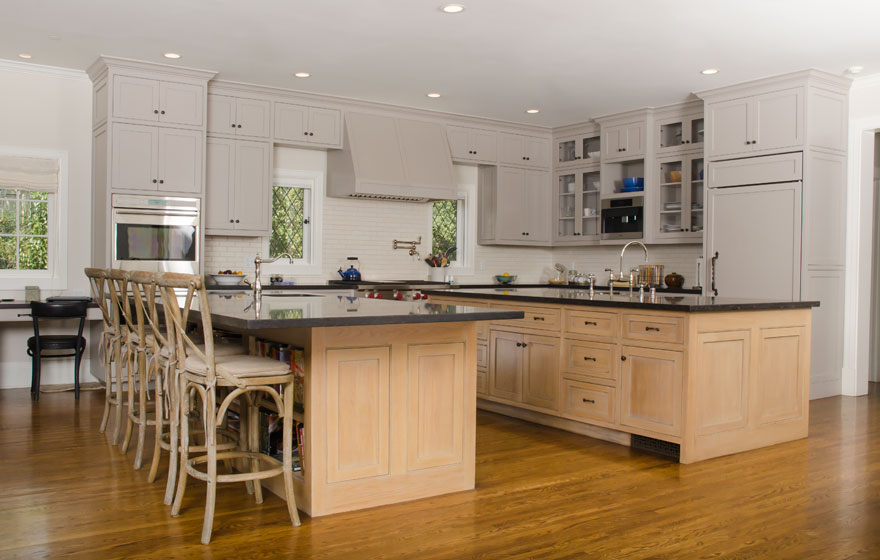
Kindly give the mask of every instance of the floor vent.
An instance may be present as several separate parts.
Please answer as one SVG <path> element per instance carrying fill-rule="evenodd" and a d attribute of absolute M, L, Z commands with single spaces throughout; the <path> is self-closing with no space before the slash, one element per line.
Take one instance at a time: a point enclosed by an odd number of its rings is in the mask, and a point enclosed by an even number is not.
<path fill-rule="evenodd" d="M 680 461 L 680 445 L 644 436 L 633 434 L 631 437 L 631 447 L 637 449 L 657 454 L 674 459 L 676 461 Z"/>

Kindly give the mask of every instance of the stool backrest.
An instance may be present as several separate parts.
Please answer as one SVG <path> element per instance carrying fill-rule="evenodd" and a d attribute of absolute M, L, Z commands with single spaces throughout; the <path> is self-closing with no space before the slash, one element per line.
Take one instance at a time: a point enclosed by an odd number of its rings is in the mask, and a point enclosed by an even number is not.
<path fill-rule="evenodd" d="M 58 319 L 79 318 L 78 337 L 82 337 L 88 304 L 87 300 L 80 301 L 50 302 L 45 303 L 34 301 L 30 302 L 31 312 L 33 323 L 34 333 L 38 341 L 40 336 L 39 329 L 39 319 L 43 318 L 48 319 Z"/>
<path fill-rule="evenodd" d="M 89 279 L 91 288 L 92 296 L 102 313 L 105 329 L 111 329 L 114 325 L 108 300 L 107 283 L 107 272 L 105 269 L 91 268 L 84 268 L 85 273 Z"/>
<path fill-rule="evenodd" d="M 130 287 L 134 300 L 136 312 L 136 317 L 139 322 L 145 322 L 144 330 L 153 334 L 157 345 L 153 349 L 157 354 L 161 347 L 169 346 L 169 341 L 173 339 L 173 324 L 166 320 L 166 333 L 162 332 L 156 301 L 156 297 L 159 287 L 157 281 L 158 273 L 142 271 L 132 271 L 130 275 Z"/>
<path fill-rule="evenodd" d="M 120 334 L 133 329 L 134 322 L 130 308 L 129 297 L 129 272 L 119 269 L 108 269 L 106 272 L 111 303 L 109 304 L 113 307 L 115 316 L 118 320 L 117 328 L 120 328 Z"/>

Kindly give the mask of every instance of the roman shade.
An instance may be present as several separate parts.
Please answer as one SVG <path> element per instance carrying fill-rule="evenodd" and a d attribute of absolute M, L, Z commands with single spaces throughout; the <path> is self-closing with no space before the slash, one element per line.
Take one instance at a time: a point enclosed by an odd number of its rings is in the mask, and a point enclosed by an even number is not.
<path fill-rule="evenodd" d="M 56 159 L 0 154 L 0 188 L 18 189 L 54 193 L 58 191 L 58 180 L 59 164 Z"/>

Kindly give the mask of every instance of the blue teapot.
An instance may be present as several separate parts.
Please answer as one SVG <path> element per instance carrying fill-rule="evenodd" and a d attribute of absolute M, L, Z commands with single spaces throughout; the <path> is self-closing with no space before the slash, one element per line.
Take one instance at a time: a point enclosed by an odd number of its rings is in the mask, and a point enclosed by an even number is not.
<path fill-rule="evenodd" d="M 343 281 L 355 282 L 359 282 L 361 279 L 361 274 L 354 264 L 350 264 L 349 269 L 345 270 L 341 267 L 338 269 L 338 273 Z M 348 257 L 347 260 L 357 263 L 358 259 L 357 257 Z"/>

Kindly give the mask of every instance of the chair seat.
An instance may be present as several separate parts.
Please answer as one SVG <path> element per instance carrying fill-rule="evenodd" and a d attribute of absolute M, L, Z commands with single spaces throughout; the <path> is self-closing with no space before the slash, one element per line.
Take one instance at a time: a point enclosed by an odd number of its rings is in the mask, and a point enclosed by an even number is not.
<path fill-rule="evenodd" d="M 273 359 L 247 355 L 215 356 L 217 373 L 239 377 L 256 377 L 284 375 L 290 373 L 290 365 Z M 184 363 L 184 369 L 192 374 L 207 375 L 207 364 L 198 356 L 189 356 Z"/>
<path fill-rule="evenodd" d="M 40 335 L 40 347 L 41 351 L 46 350 L 54 350 L 77 349 L 77 340 L 79 340 L 81 348 L 86 346 L 86 338 L 73 335 Z M 27 342 L 28 349 L 32 352 L 36 349 L 36 337 L 30 337 Z"/>
<path fill-rule="evenodd" d="M 245 353 L 245 349 L 239 344 L 215 344 L 214 350 L 215 356 L 222 356 L 241 355 Z M 167 347 L 163 347 L 160 352 L 160 356 L 169 357 L 169 351 Z M 205 348 L 204 344 L 196 344 L 197 348 L 204 353 L 205 352 Z"/>

